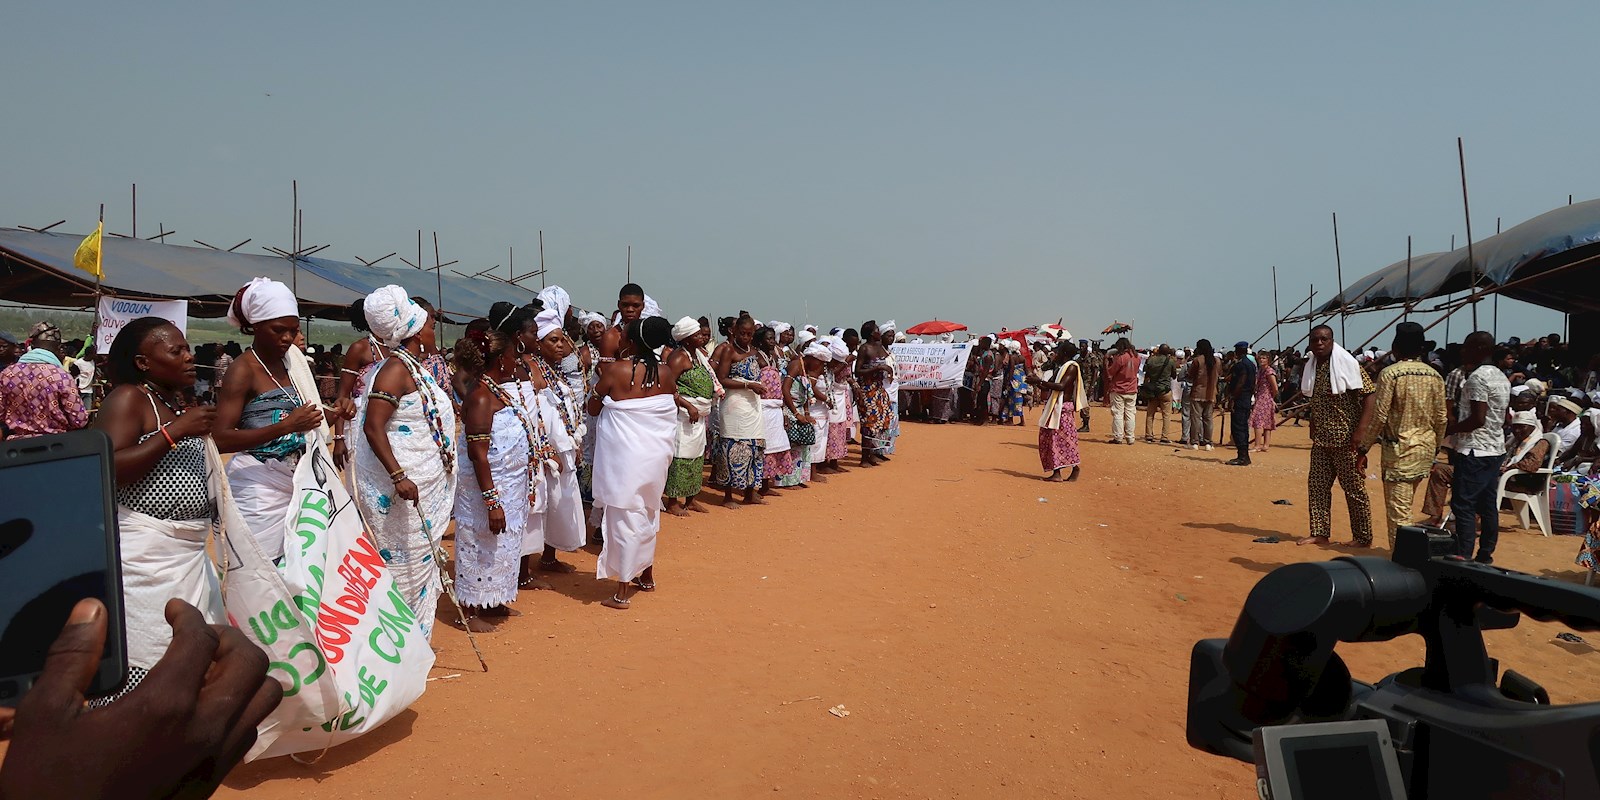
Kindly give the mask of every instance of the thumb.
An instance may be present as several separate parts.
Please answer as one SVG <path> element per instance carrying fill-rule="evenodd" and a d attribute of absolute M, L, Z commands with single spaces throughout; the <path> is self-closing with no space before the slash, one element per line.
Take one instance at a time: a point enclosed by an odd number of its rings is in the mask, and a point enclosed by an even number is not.
<path fill-rule="evenodd" d="M 64 718 L 76 713 L 85 699 L 83 694 L 98 671 L 107 630 L 107 616 L 105 608 L 98 599 L 88 598 L 78 602 L 72 610 L 63 629 L 48 651 L 42 672 L 19 708 L 19 714 L 25 719 L 37 716 Z"/>

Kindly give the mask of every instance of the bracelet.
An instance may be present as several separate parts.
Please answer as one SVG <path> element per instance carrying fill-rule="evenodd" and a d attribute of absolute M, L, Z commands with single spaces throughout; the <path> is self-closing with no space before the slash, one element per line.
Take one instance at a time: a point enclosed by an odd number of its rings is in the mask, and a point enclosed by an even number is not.
<path fill-rule="evenodd" d="M 469 433 L 465 435 L 465 440 L 468 442 L 483 441 L 487 442 L 492 440 L 492 435 L 488 433 L 476 434 Z"/>
<path fill-rule="evenodd" d="M 497 500 L 498 498 L 497 488 L 492 487 L 491 489 L 481 491 L 481 496 L 487 500 Z"/>
<path fill-rule="evenodd" d="M 398 469 L 389 473 L 392 482 L 397 483 L 408 478 L 404 469 Z"/>
<path fill-rule="evenodd" d="M 333 441 L 346 440 L 346 436 L 343 434 L 337 434 L 332 437 Z"/>
<path fill-rule="evenodd" d="M 379 399 L 388 402 L 397 408 L 400 404 L 399 399 L 390 393 L 373 390 L 368 393 L 369 399 Z"/>
<path fill-rule="evenodd" d="M 485 506 L 487 511 L 501 510 L 503 507 L 501 503 L 498 499 L 485 499 Z"/>
<path fill-rule="evenodd" d="M 172 423 L 169 422 L 158 429 L 169 444 L 169 449 L 174 450 L 176 449 L 178 445 L 166 428 Z"/>

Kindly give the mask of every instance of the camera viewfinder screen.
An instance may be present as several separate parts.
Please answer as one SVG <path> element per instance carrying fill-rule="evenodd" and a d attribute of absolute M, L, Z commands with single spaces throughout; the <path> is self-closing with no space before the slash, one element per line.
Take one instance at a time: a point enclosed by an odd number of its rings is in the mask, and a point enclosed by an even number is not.
<path fill-rule="evenodd" d="M 76 602 L 90 596 L 104 600 L 109 577 L 100 465 L 98 456 L 85 456 L 0 468 L 0 678 L 37 672 Z"/>
<path fill-rule="evenodd" d="M 1387 789 L 1379 779 L 1379 766 L 1375 761 L 1372 747 L 1361 745 L 1342 745 L 1333 747 L 1307 747 L 1294 752 L 1292 757 L 1298 792 L 1294 795 L 1297 800 L 1351 800 L 1355 798 L 1388 798 Z"/>

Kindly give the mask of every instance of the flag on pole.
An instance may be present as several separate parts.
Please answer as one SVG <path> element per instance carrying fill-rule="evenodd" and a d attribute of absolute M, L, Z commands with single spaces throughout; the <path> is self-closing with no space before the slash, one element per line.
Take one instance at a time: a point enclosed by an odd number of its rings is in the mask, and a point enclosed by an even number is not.
<path fill-rule="evenodd" d="M 74 259 L 74 267 L 94 275 L 98 279 L 103 279 L 102 260 L 103 255 L 102 250 L 103 220 L 97 226 L 95 232 L 86 237 L 77 248 Z"/>

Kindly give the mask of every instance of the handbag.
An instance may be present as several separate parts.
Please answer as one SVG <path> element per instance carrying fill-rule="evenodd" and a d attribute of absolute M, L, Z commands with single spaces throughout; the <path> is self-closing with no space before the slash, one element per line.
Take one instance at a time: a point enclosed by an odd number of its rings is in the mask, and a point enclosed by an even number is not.
<path fill-rule="evenodd" d="M 784 422 L 784 428 L 791 445 L 810 446 L 816 443 L 815 428 L 812 424 L 801 423 L 795 418 L 786 418 Z"/>

